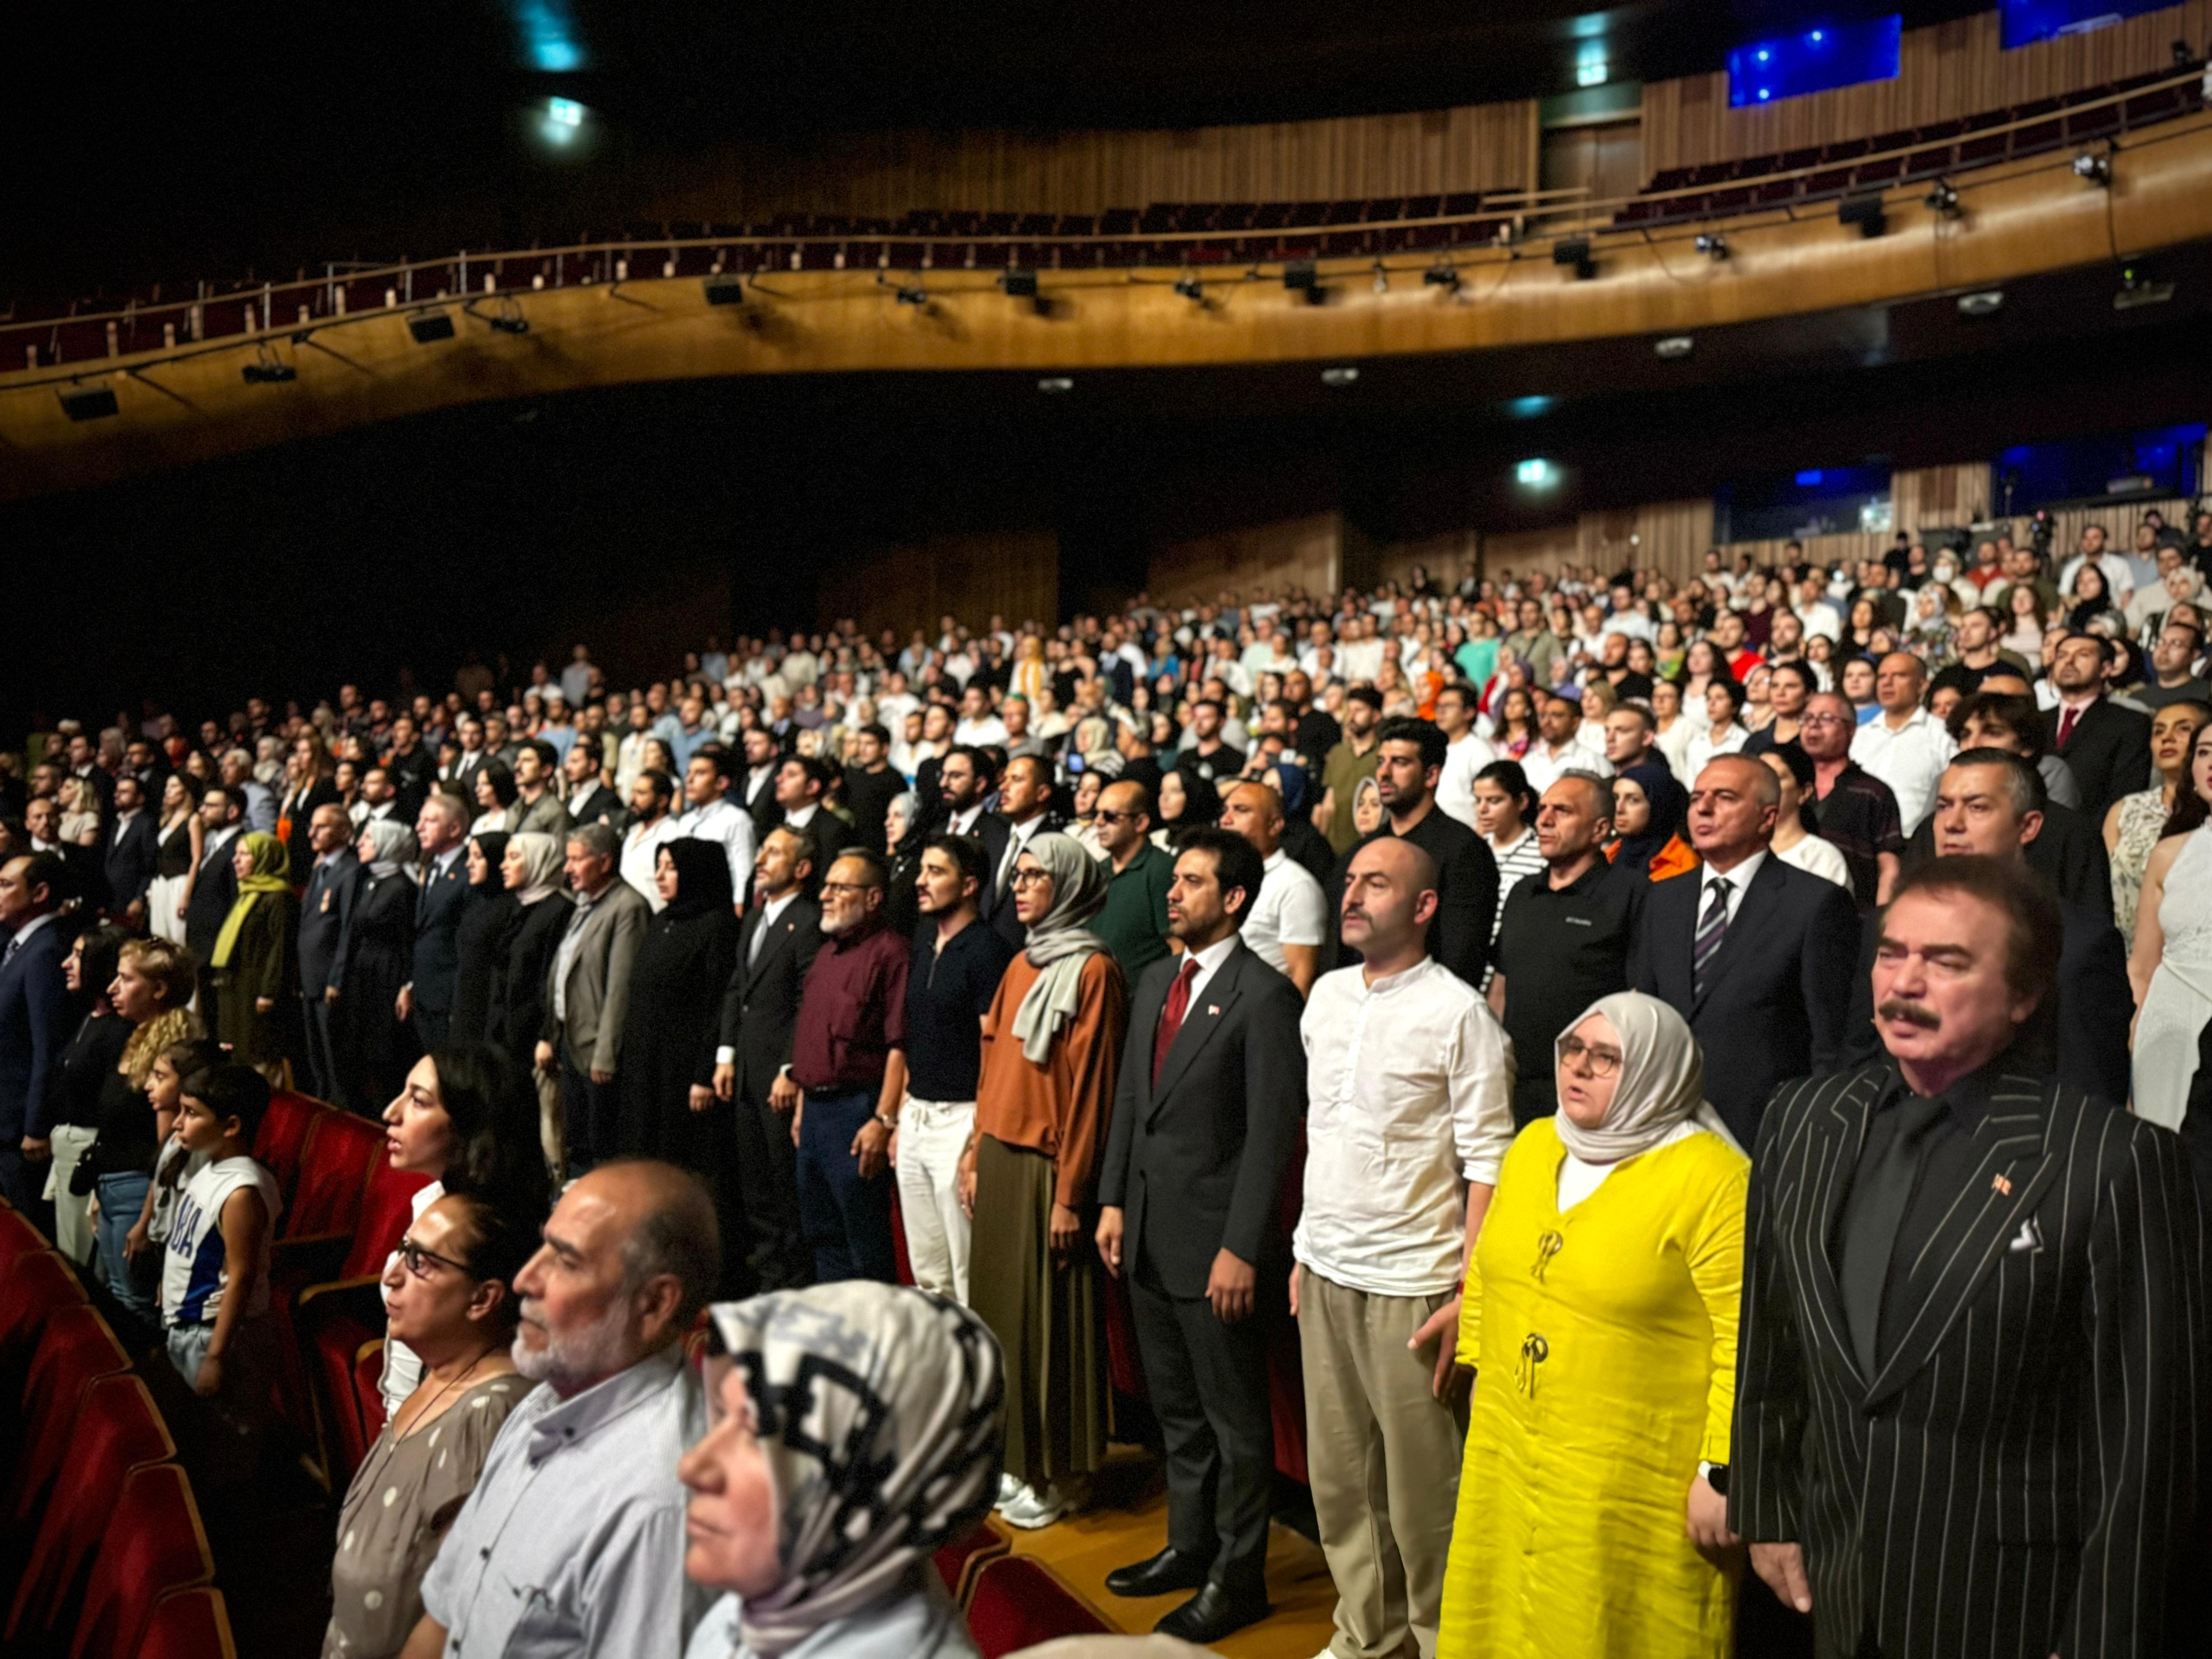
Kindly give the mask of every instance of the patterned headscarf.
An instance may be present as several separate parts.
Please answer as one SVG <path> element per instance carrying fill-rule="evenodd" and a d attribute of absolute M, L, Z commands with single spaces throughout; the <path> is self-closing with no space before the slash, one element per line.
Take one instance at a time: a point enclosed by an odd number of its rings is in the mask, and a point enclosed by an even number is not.
<path fill-rule="evenodd" d="M 1105 865 L 1066 834 L 1046 832 L 1033 836 L 1024 851 L 1042 864 L 1053 881 L 1054 898 L 1048 913 L 1029 931 L 1024 953 L 1029 963 L 1042 970 L 1025 992 L 1012 1028 L 1030 1064 L 1043 1066 L 1056 1035 L 1073 1020 L 1079 1007 L 1081 975 L 1089 956 L 1107 951 L 1106 943 L 1083 926 L 1103 908 L 1109 878 Z"/>
<path fill-rule="evenodd" d="M 1702 1059 L 1697 1042 L 1681 1016 L 1668 1004 L 1638 992 L 1620 992 L 1601 999 L 1564 1028 L 1558 1041 L 1562 1043 L 1587 1018 L 1601 1014 L 1615 1027 L 1623 1055 L 1612 1102 L 1604 1122 L 1594 1130 L 1577 1125 L 1562 1105 L 1554 1121 L 1559 1138 L 1570 1153 L 1594 1164 L 1612 1164 L 1656 1147 L 1686 1119 L 1718 1135 L 1739 1152 L 1743 1150 L 1705 1097 Z"/>
<path fill-rule="evenodd" d="M 854 1279 L 766 1295 L 710 1309 L 715 1331 L 743 1376 L 773 1490 L 782 1577 L 775 1590 L 744 1601 L 738 1620 L 745 1648 L 762 1656 L 782 1655 L 827 1626 L 864 1612 L 896 1591 L 939 1547 L 962 1538 L 987 1516 L 997 1496 L 1003 1457 L 1003 1361 L 997 1341 L 983 1322 L 957 1304 L 915 1290 Z"/>

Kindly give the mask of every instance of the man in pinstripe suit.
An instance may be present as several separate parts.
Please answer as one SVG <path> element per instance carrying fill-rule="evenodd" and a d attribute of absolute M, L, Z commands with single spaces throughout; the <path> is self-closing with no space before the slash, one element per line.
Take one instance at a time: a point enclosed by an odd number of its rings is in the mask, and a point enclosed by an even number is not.
<path fill-rule="evenodd" d="M 1885 915 L 1872 980 L 1885 1060 L 1782 1087 L 1761 1121 L 1749 1196 L 1729 1523 L 1752 1542 L 1753 1566 L 1784 1601 L 1810 1613 L 1821 1659 L 2154 1656 L 2169 1651 L 2165 1620 L 2169 1568 L 2190 1532 L 2204 1371 L 2203 1237 L 2195 1190 L 2175 1137 L 2016 1061 L 2014 1036 L 2053 988 L 2055 902 L 2015 862 L 1960 856 L 1929 861 L 1905 880 Z"/>

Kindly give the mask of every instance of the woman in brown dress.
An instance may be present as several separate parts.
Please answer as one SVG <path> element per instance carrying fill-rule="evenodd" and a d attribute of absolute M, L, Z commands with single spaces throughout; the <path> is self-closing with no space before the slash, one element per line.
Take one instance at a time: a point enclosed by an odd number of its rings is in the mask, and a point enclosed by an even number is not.
<path fill-rule="evenodd" d="M 1090 1248 L 1096 1163 L 1106 1136 L 1127 1014 L 1126 987 L 1103 942 L 1084 927 L 1105 903 L 1108 867 L 1069 836 L 1047 832 L 1032 837 L 1011 878 L 1018 917 L 1028 929 L 1026 950 L 1009 965 L 984 1024 L 975 1129 L 959 1176 L 963 1203 L 973 1220 L 971 1306 L 997 1335 L 1006 1358 L 1006 1453 L 1001 1514 L 1012 1525 L 1042 1528 L 1079 1506 L 1085 1480 L 1103 1462 L 1109 1412 L 1109 1365 L 1097 1255 Z"/>
<path fill-rule="evenodd" d="M 384 1275 L 389 1336 L 404 1341 L 422 1362 L 422 1379 L 386 1426 L 353 1479 L 342 1510 L 332 1572 L 333 1612 L 322 1649 L 323 1659 L 381 1659 L 400 1653 L 423 1613 L 420 1584 L 453 1519 L 471 1491 L 502 1422 L 531 1391 L 508 1357 L 519 1311 L 510 1282 L 538 1244 L 535 1226 L 485 1195 L 448 1192 L 415 1218 Z"/>

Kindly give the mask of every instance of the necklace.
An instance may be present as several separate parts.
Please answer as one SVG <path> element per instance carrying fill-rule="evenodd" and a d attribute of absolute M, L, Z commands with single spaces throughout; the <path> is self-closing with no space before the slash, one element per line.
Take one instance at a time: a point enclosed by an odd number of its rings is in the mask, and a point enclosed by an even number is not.
<path fill-rule="evenodd" d="M 474 1358 L 465 1370 L 442 1386 L 409 1421 L 405 1429 L 402 1430 L 396 1418 L 392 1425 L 394 1442 L 407 1437 L 425 1420 L 440 1401 L 473 1374 L 476 1370 L 494 1350 L 497 1345 L 487 1345 Z"/>

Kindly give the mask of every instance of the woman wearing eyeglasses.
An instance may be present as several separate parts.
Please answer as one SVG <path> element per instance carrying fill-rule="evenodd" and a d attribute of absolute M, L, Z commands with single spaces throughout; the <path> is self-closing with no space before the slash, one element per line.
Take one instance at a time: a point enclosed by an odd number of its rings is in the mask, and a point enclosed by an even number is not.
<path fill-rule="evenodd" d="M 1702 1058 L 1686 1024 L 1665 1003 L 1634 992 L 1603 997 L 1557 1040 L 1558 1115 L 1531 1122 L 1509 1151 L 1470 1262 L 1462 1302 L 1458 1358 L 1476 1375 L 1437 1650 L 1437 1657 L 1637 1654 L 1649 1659 L 1720 1659 L 1732 1650 L 1735 1537 L 1726 1529 L 1726 1493 L 1748 1163 L 1704 1096 Z"/>
<path fill-rule="evenodd" d="M 538 1219 L 484 1194 L 447 1193 L 416 1217 L 382 1277 L 391 1334 L 420 1357 L 420 1380 L 394 1412 L 355 1476 L 343 1505 L 331 1576 L 333 1612 L 322 1649 L 323 1659 L 380 1659 L 400 1652 L 423 1613 L 419 1586 L 453 1517 L 473 1487 L 501 1425 L 530 1392 L 508 1356 L 519 1311 L 510 1283 L 538 1245 Z"/>

